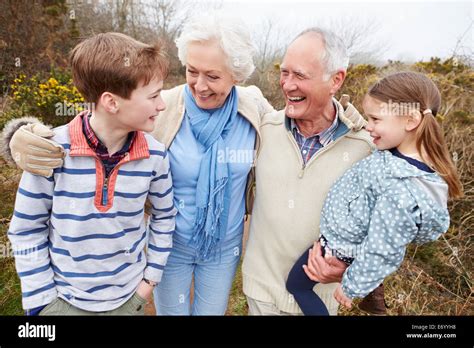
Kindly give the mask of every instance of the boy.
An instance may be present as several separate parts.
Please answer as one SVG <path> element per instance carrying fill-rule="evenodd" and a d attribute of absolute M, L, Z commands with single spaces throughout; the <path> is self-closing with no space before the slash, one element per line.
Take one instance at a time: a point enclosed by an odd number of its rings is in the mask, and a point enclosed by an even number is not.
<path fill-rule="evenodd" d="M 23 306 L 28 315 L 80 315 L 103 314 L 121 315 L 144 314 L 144 305 L 151 296 L 154 286 L 159 282 L 171 248 L 176 212 L 173 202 L 172 181 L 169 169 L 169 160 L 164 146 L 145 133 L 153 130 L 155 117 L 166 108 L 160 94 L 169 65 L 159 47 L 146 45 L 120 33 L 104 33 L 89 38 L 77 45 L 71 53 L 71 63 L 74 83 L 87 102 L 94 103 L 96 110 L 79 113 L 69 124 L 56 128 L 54 140 L 62 144 L 66 151 L 63 167 L 56 170 L 50 179 L 24 172 L 19 186 L 13 215 L 8 234 L 15 253 L 17 271 L 21 281 Z M 152 204 L 152 213 L 149 224 L 145 224 L 144 207 L 147 196 Z"/>

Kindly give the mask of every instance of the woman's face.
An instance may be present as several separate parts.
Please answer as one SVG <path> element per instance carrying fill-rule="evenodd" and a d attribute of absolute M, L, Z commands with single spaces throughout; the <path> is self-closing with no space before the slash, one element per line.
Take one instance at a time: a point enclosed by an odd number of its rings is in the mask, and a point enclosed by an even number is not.
<path fill-rule="evenodd" d="M 187 54 L 186 73 L 186 81 L 198 106 L 203 109 L 212 109 L 221 107 L 224 103 L 232 88 L 236 82 L 225 62 L 227 58 L 222 49 L 215 42 L 191 42 L 188 46 Z"/>

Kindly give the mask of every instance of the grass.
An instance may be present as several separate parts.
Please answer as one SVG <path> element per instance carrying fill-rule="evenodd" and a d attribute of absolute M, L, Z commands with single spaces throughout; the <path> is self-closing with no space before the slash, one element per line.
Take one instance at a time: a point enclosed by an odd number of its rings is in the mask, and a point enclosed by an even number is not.
<path fill-rule="evenodd" d="M 14 260 L 11 253 L 11 248 L 7 236 L 8 226 L 12 215 L 16 189 L 19 178 L 19 171 L 15 169 L 8 167 L 2 159 L 0 159 L 0 199 L 2 203 L 0 206 L 0 296 L 0 315 L 21 315 L 23 312 L 21 304 L 21 296 L 20 283 L 15 268 Z"/>
<path fill-rule="evenodd" d="M 247 315 L 248 309 L 247 300 L 246 302 L 246 297 L 242 290 L 243 286 L 242 285 L 242 275 L 241 268 L 242 264 L 240 264 L 237 270 L 233 283 L 226 313 L 226 315 Z"/>

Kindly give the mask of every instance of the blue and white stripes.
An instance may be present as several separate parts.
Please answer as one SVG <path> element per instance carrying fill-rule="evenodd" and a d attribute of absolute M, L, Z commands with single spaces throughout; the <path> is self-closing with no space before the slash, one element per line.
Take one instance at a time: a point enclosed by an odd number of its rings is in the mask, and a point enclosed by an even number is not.
<path fill-rule="evenodd" d="M 159 282 L 172 246 L 172 237 L 175 227 L 176 210 L 173 203 L 172 179 L 169 170 L 169 161 L 164 146 L 149 135 L 145 135 L 150 152 L 150 159 L 131 161 L 120 166 L 115 186 L 113 206 L 105 212 L 98 211 L 94 204 L 96 185 L 95 158 L 87 156 L 69 156 L 69 146 L 65 146 L 67 155 L 62 169 L 56 170 L 52 178 L 45 178 L 27 173 L 23 174 L 16 199 L 15 208 L 8 234 L 15 253 L 17 271 L 21 281 L 24 308 L 29 309 L 50 303 L 57 295 L 79 308 L 95 312 L 111 310 L 117 308 L 130 298 L 143 278 Z M 68 126 L 56 128 L 55 142 L 69 145 Z M 144 214 L 144 205 L 148 197 L 152 205 L 152 217 L 146 222 Z"/>

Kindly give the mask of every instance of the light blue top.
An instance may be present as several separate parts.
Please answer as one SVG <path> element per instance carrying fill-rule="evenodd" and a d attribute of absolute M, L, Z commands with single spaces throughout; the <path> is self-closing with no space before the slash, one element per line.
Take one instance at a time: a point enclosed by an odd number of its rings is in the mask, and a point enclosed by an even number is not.
<path fill-rule="evenodd" d="M 351 298 L 365 296 L 378 286 L 386 276 L 397 270 L 403 260 L 407 246 L 410 242 L 421 243 L 435 240 L 449 228 L 449 214 L 447 208 L 447 199 L 448 187 L 444 180 L 436 173 L 423 170 L 387 150 L 385 151 L 376 151 L 370 156 L 358 162 L 335 182 L 328 195 L 323 208 L 320 226 L 320 232 L 328 241 L 329 248 L 355 258 L 344 274 L 342 284 L 345 295 Z"/>
<path fill-rule="evenodd" d="M 175 237 L 189 242 L 192 235 L 196 211 L 196 189 L 201 160 L 204 154 L 205 149 L 194 137 L 187 114 L 186 113 L 180 128 L 169 149 L 170 165 L 173 178 L 174 200 L 177 209 Z M 232 190 L 231 195 L 232 199 L 229 212 L 228 229 L 223 242 L 243 232 L 243 218 L 245 214 L 245 191 L 247 178 L 253 162 L 256 132 L 252 125 L 243 117 L 239 113 L 232 130 L 224 140 L 226 145 L 225 152 L 218 154 L 218 159 L 227 160 L 230 164 L 232 180 Z"/>

